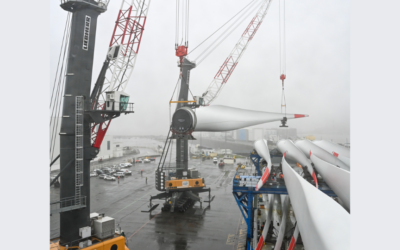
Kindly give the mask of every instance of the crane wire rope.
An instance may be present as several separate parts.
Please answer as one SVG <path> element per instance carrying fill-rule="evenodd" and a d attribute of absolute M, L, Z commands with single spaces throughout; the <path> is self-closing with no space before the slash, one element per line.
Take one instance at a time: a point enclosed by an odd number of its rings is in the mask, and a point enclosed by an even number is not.
<path fill-rule="evenodd" d="M 187 8 L 186 13 L 187 17 L 186 22 L 186 39 L 187 43 L 186 46 L 188 49 L 189 30 L 189 0 L 187 2 Z"/>
<path fill-rule="evenodd" d="M 176 84 L 172 95 L 170 100 L 169 107 L 169 122 L 170 126 L 172 125 L 171 122 L 172 122 L 171 119 L 172 119 L 171 114 L 171 102 L 173 98 L 178 85 L 180 78 L 181 80 L 182 75 L 180 74 L 179 76 Z"/>
<path fill-rule="evenodd" d="M 257 0 L 254 0 L 248 4 L 242 9 L 231 18 L 219 28 L 215 31 L 209 36 L 198 45 L 189 53 L 187 54 L 189 55 L 210 38 L 221 29 L 233 19 L 245 9 L 254 2 Z"/>
<path fill-rule="evenodd" d="M 237 20 L 232 23 L 230 27 L 221 34 L 220 35 L 217 39 L 206 48 L 194 61 L 199 60 L 196 64 L 196 66 L 200 65 L 200 63 L 206 59 L 213 51 L 221 45 L 221 43 L 225 41 L 227 37 L 231 35 L 233 31 L 237 29 L 241 23 L 249 17 L 255 10 L 259 8 L 259 6 L 255 5 L 252 9 L 250 8 L 240 16 Z M 216 42 L 225 34 L 227 35 L 222 39 L 215 45 Z M 235 24 L 237 25 L 233 28 L 233 29 L 229 31 Z M 206 52 L 208 50 L 213 46 L 214 46 L 210 51 Z M 247 11 L 251 10 L 250 11 L 250 12 Z"/>
<path fill-rule="evenodd" d="M 281 113 L 284 113 L 286 117 L 286 102 L 284 90 L 284 81 L 286 78 L 286 50 L 285 43 L 286 45 L 285 34 L 285 0 L 280 0 L 279 5 L 279 37 L 280 59 L 280 78 L 282 81 L 282 86 L 281 107 Z M 284 112 L 283 111 L 284 108 Z"/>
<path fill-rule="evenodd" d="M 189 1 L 187 0 L 181 0 L 183 1 L 181 4 L 180 0 L 176 0 L 176 17 L 175 38 L 175 49 L 184 44 L 186 48 L 188 47 L 189 29 Z"/>
<path fill-rule="evenodd" d="M 60 83 L 60 80 L 63 73 L 65 56 L 66 53 L 65 46 L 67 46 L 68 42 L 68 36 L 66 40 L 65 39 L 65 44 L 63 43 L 62 45 L 59 57 L 59 61 L 61 58 L 61 54 L 63 54 L 62 64 L 61 67 L 60 73 L 57 77 L 58 72 L 60 68 L 58 64 L 57 69 L 55 77 L 55 81 L 53 87 L 54 90 L 56 83 L 57 79 L 58 81 L 56 92 L 54 97 L 55 99 L 54 100 L 52 99 L 50 103 L 50 109 L 52 109 L 51 113 L 51 117 L 53 117 L 55 110 L 55 103 L 58 103 Z M 69 14 L 68 17 L 66 21 L 66 26 L 70 25 L 69 24 Z M 69 33 L 67 30 L 64 30 L 64 36 Z M 52 120 L 50 120 L 50 127 L 52 123 Z M 64 48 L 64 50 L 62 50 L 63 46 Z M 64 38 L 63 41 L 64 43 Z"/>
<path fill-rule="evenodd" d="M 178 46 L 178 38 L 179 40 L 178 36 L 179 30 L 178 32 L 179 28 L 179 0 L 176 0 L 176 21 L 175 36 L 175 46 L 177 50 Z"/>
<path fill-rule="evenodd" d="M 52 96 L 51 94 L 50 108 L 51 106 L 55 89 L 56 82 L 57 78 L 58 71 L 61 57 L 63 45 L 64 45 L 64 41 L 66 33 L 66 31 L 70 17 L 71 12 L 68 12 L 67 19 L 66 23 L 65 24 L 64 32 L 61 46 L 60 51 L 59 57 L 58 60 L 57 68 L 53 85 Z"/>
<path fill-rule="evenodd" d="M 66 22 L 66 28 L 64 31 L 65 43 L 61 46 L 64 48 L 63 53 L 59 54 L 61 59 L 61 54 L 63 54 L 62 62 L 60 72 L 58 79 L 57 89 L 53 99 L 50 104 L 50 108 L 52 105 L 53 107 L 50 119 L 50 132 L 51 130 L 50 139 L 50 160 L 53 159 L 55 143 L 56 142 L 57 130 L 59 121 L 58 117 L 60 113 L 61 107 L 62 95 L 64 90 L 65 84 L 65 75 L 66 67 L 63 66 L 68 63 L 68 59 L 65 52 L 69 50 L 69 40 L 71 27 L 70 16 L 69 12 Z M 57 68 L 57 72 L 58 74 L 59 64 Z M 53 122 L 54 118 L 57 121 Z M 53 124 L 53 129 L 51 128 Z"/>
<path fill-rule="evenodd" d="M 53 124 L 52 142 L 51 149 L 51 159 L 53 159 L 55 144 L 57 135 L 59 119 L 58 118 L 60 114 L 61 109 L 62 95 L 63 91 L 64 93 L 65 81 L 65 75 L 66 67 L 59 73 L 62 73 L 62 81 L 60 78 L 61 85 L 61 89 L 60 93 L 57 98 L 58 99 L 57 106 L 56 108 L 57 112 L 55 116 L 56 120 L 55 124 Z M 68 42 L 68 46 L 65 47 L 66 49 L 67 52 L 69 48 L 69 44 Z M 68 58 L 66 58 L 64 62 L 66 64 L 68 60 Z M 69 38 L 70 33 L 68 33 L 67 37 Z"/>

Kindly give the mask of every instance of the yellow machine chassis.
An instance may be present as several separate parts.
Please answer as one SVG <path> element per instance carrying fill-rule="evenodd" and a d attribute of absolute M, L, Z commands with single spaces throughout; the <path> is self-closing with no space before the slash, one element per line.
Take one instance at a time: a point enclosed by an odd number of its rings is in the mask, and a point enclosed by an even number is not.
<path fill-rule="evenodd" d="M 95 237 L 91 237 L 92 242 L 95 241 L 99 241 L 101 242 L 97 242 L 90 246 L 84 248 L 80 248 L 77 246 L 72 246 L 68 247 L 69 250 L 71 249 L 90 250 L 110 250 L 113 245 L 115 244 L 117 245 L 117 249 L 125 250 L 129 250 L 129 249 L 125 244 L 125 237 L 121 236 L 118 236 L 113 238 L 104 240 L 102 241 L 98 239 Z M 63 246 L 59 246 L 59 241 L 55 242 L 50 242 L 50 250 L 67 250 L 67 248 Z"/>
<path fill-rule="evenodd" d="M 165 188 L 173 189 L 188 188 L 194 188 L 205 187 L 205 185 L 202 178 L 197 178 L 195 179 L 184 179 L 170 180 L 165 182 Z M 198 184 L 195 183 L 197 182 Z"/>

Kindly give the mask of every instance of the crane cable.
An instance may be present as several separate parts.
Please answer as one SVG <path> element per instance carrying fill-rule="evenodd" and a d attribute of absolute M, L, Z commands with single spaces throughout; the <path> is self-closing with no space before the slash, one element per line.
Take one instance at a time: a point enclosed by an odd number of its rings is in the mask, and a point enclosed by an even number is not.
<path fill-rule="evenodd" d="M 70 12 L 68 12 L 67 20 L 65 26 L 62 42 L 60 50 L 60 52 L 58 60 L 57 68 L 53 85 L 53 88 L 50 103 L 50 108 L 52 103 L 55 90 L 56 83 L 58 71 L 60 62 L 61 56 L 63 50 L 62 50 L 64 43 L 66 32 L 66 31 L 68 24 L 70 16 Z"/>
<path fill-rule="evenodd" d="M 208 46 L 196 59 L 196 61 L 198 59 L 200 60 L 196 63 L 196 65 L 198 65 L 203 61 L 217 48 L 221 45 L 221 43 L 225 41 L 232 33 L 234 31 L 238 28 L 240 24 L 244 22 L 250 15 L 256 11 L 259 7 L 260 6 L 257 5 L 253 6 L 253 9 L 249 8 L 244 12 L 242 14 L 237 20 L 232 23 L 230 27 L 226 29 L 223 33 L 219 35 L 219 37 L 215 39 L 215 41 Z M 224 34 L 225 36 L 217 43 L 217 42 Z M 206 53 L 206 51 L 210 49 L 211 48 L 211 50 Z M 200 59 L 199 59 L 202 56 L 204 56 Z M 214 46 L 213 48 L 210 47 Z M 247 11 L 251 10 L 250 11 L 250 12 Z M 233 29 L 230 28 L 234 27 L 233 28 Z"/>
<path fill-rule="evenodd" d="M 239 14 L 251 4 L 256 0 L 254 0 L 251 2 L 242 9 L 237 13 L 230 19 L 224 24 L 220 27 L 204 40 L 198 45 L 189 53 L 188 54 L 188 55 L 198 48 L 200 46 L 210 38 L 222 28 L 227 24 Z"/>
<path fill-rule="evenodd" d="M 182 0 L 182 4 L 180 0 L 176 0 L 176 17 L 175 38 L 175 49 L 178 49 L 178 46 L 184 45 L 187 49 L 188 46 L 189 32 L 189 1 L 187 0 Z"/>
<path fill-rule="evenodd" d="M 56 139 L 58 129 L 59 117 L 62 104 L 61 103 L 65 85 L 65 75 L 66 67 L 63 66 L 67 64 L 68 58 L 66 58 L 66 53 L 69 49 L 69 40 L 71 24 L 70 19 L 71 14 L 69 12 L 66 21 L 62 43 L 59 56 L 58 62 L 53 89 L 52 95 L 50 103 L 51 114 L 50 119 L 50 123 L 49 125 L 51 134 L 50 135 L 50 160 L 52 161 L 53 158 Z M 60 66 L 60 61 L 62 62 L 61 67 Z M 58 85 L 56 83 L 58 79 Z"/>
<path fill-rule="evenodd" d="M 195 60 L 195 61 L 200 60 L 196 63 L 197 67 L 203 61 L 217 48 L 221 45 L 221 43 L 225 41 L 232 33 L 234 31 L 238 28 L 240 24 L 250 16 L 259 6 L 256 4 L 253 5 L 253 8 L 248 6 L 258 1 L 254 0 L 247 5 L 218 29 L 201 43 L 200 43 L 195 49 L 201 45 L 228 23 L 232 20 L 238 15 L 241 14 L 236 20 L 232 22 L 233 23 L 213 41 L 204 51 L 199 54 Z M 192 52 L 194 51 L 193 49 Z"/>
<path fill-rule="evenodd" d="M 279 25 L 280 55 L 280 79 L 282 82 L 282 86 L 281 107 L 281 113 L 284 113 L 286 117 L 286 102 L 284 90 L 284 81 L 286 78 L 286 58 L 285 37 L 285 0 L 280 0 L 279 9 Z M 284 112 L 283 111 L 284 108 Z"/>

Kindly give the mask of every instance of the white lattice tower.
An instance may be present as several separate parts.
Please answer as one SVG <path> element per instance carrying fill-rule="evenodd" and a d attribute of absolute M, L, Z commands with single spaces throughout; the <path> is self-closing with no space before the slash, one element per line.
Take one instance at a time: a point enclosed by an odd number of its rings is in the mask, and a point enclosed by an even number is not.
<path fill-rule="evenodd" d="M 205 105 L 209 105 L 218 95 L 231 75 L 233 71 L 237 65 L 248 45 L 254 36 L 266 15 L 272 0 L 264 0 L 261 5 L 256 14 L 253 18 L 250 23 L 233 49 L 215 76 L 213 80 L 210 84 L 205 93 L 204 100 Z"/>
<path fill-rule="evenodd" d="M 105 97 L 104 93 L 107 91 L 124 91 L 132 73 L 134 68 L 141 40 L 145 24 L 150 3 L 150 0 L 136 0 L 128 1 L 124 0 L 121 5 L 109 47 L 120 46 L 120 50 L 117 57 L 110 61 L 102 91 L 101 99 L 105 101 Z"/>

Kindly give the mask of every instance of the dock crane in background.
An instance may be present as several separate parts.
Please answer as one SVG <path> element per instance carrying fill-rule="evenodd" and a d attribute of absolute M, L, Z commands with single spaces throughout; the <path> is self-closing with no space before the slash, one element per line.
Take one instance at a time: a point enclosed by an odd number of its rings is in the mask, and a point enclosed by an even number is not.
<path fill-rule="evenodd" d="M 188 45 L 188 21 L 184 19 L 188 16 L 188 3 L 183 2 L 181 5 L 184 11 L 182 15 L 183 23 L 181 30 L 178 21 L 181 13 L 177 13 L 177 29 L 175 49 L 176 49 L 176 54 L 179 58 L 180 76 L 180 89 L 178 101 L 170 101 L 178 104 L 172 118 L 170 129 L 158 167 L 155 173 L 156 177 L 156 189 L 164 192 L 150 198 L 150 211 L 154 209 L 157 205 L 153 206 L 151 202 L 154 199 L 166 199 L 162 211 L 174 211 L 176 207 L 180 211 L 184 211 L 195 201 L 201 201 L 198 193 L 208 191 L 210 196 L 210 188 L 205 189 L 205 185 L 204 178 L 199 178 L 197 170 L 188 168 L 188 140 L 192 140 L 196 139 L 192 136 L 197 122 L 195 109 L 201 106 L 208 105 L 216 98 L 232 74 L 248 45 L 256 33 L 266 15 L 272 0 L 263 0 L 255 15 L 252 19 L 232 51 L 219 70 L 207 90 L 202 97 L 194 97 L 193 101 L 188 101 L 190 70 L 196 67 L 196 64 L 186 58 Z M 164 167 L 165 160 L 172 140 L 176 140 L 176 168 L 172 171 Z M 185 44 L 179 45 L 179 30 L 184 31 L 181 37 L 185 39 Z M 177 12 L 179 9 L 179 1 L 177 1 Z M 168 181 L 166 174 L 165 170 L 169 171 L 168 176 Z M 208 202 L 212 202 L 210 198 Z"/>
<path fill-rule="evenodd" d="M 59 241 L 51 245 L 61 249 L 76 248 L 85 249 L 93 244 L 100 249 L 127 249 L 123 231 L 115 228 L 115 220 L 103 214 L 90 213 L 90 161 L 94 159 L 98 153 L 102 141 L 111 121 L 122 114 L 133 113 L 133 103 L 129 103 L 129 95 L 124 90 L 128 82 L 134 67 L 142 36 L 149 6 L 150 0 L 123 0 L 121 6 L 103 67 L 93 89 L 90 93 L 97 22 L 98 16 L 107 10 L 109 0 L 61 0 L 61 7 L 72 14 L 70 26 L 68 58 L 66 71 L 60 135 L 60 200 L 51 203 L 50 214 L 60 213 L 60 234 Z"/>
<path fill-rule="evenodd" d="M 121 105 L 129 100 L 129 95 L 124 92 L 131 75 L 133 71 L 139 50 L 150 4 L 150 0 L 133 0 L 129 1 L 123 0 L 121 5 L 113 32 L 106 58 L 96 83 L 92 91 L 91 98 L 93 109 L 98 111 L 105 110 L 110 110 L 114 108 L 109 105 L 113 102 L 119 102 Z M 92 144 L 94 148 L 99 148 L 110 125 L 111 120 L 106 114 L 100 119 L 95 121 L 92 127 Z M 112 118 L 119 115 L 117 112 Z"/>

